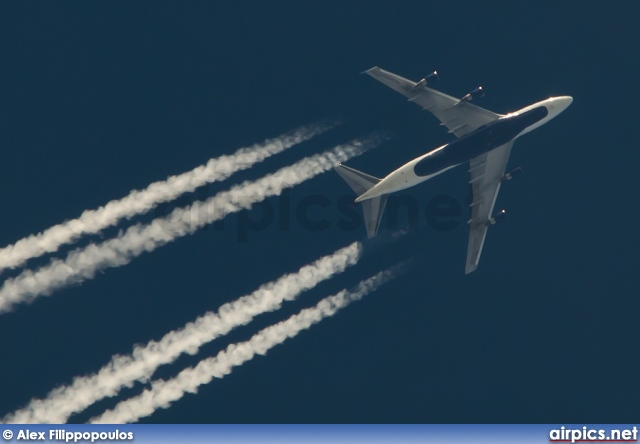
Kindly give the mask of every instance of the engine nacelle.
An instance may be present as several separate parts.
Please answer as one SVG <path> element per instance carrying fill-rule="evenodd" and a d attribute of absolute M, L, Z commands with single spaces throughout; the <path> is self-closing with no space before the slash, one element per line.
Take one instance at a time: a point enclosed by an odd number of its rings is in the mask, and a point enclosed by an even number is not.
<path fill-rule="evenodd" d="M 439 80 L 439 77 L 437 71 L 434 71 L 434 72 L 426 76 L 425 77 L 426 82 L 435 82 Z"/>
<path fill-rule="evenodd" d="M 426 76 L 418 82 L 414 88 L 412 89 L 416 89 L 421 88 L 425 86 L 430 82 L 434 82 L 439 80 L 439 77 L 436 70 L 434 72 Z"/>
<path fill-rule="evenodd" d="M 495 214 L 487 221 L 486 225 L 489 226 L 494 225 L 506 219 L 506 212 L 504 209 L 499 212 Z"/>
<path fill-rule="evenodd" d="M 516 176 L 522 173 L 523 173 L 523 169 L 520 167 L 518 167 L 505 174 L 501 180 L 504 182 L 504 181 L 508 181 L 512 179 Z"/>
<path fill-rule="evenodd" d="M 461 101 L 465 101 L 469 102 L 473 100 L 473 99 L 477 99 L 482 97 L 484 96 L 484 92 L 481 86 L 473 90 L 462 98 Z"/>

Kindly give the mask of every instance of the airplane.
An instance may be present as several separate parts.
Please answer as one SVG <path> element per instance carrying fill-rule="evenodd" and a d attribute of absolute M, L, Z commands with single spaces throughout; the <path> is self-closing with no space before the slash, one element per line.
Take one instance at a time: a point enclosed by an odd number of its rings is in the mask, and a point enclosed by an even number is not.
<path fill-rule="evenodd" d="M 377 233 L 385 206 L 388 194 L 412 187 L 464 163 L 469 161 L 470 184 L 472 192 L 470 207 L 471 212 L 465 274 L 469 274 L 477 269 L 488 228 L 507 216 L 505 210 L 492 214 L 501 184 L 523 170 L 519 167 L 505 174 L 512 147 L 517 138 L 545 124 L 563 112 L 574 100 L 569 96 L 551 97 L 505 115 L 498 114 L 470 103 L 474 99 L 485 96 L 481 86 L 459 99 L 455 98 L 431 88 L 426 85 L 439 79 L 437 71 L 427 75 L 417 83 L 382 69 L 376 66 L 364 72 L 433 114 L 457 139 L 424 154 L 408 162 L 381 179 L 366 174 L 341 164 L 335 168 L 337 172 L 358 195 L 354 202 L 362 202 L 368 238 L 374 237 Z"/>

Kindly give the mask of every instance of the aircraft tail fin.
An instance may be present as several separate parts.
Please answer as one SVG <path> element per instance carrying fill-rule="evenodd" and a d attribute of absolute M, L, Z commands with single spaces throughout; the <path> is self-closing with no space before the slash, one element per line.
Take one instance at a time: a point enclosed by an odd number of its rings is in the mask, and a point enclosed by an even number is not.
<path fill-rule="evenodd" d="M 387 200 L 387 194 L 362 201 L 364 217 L 368 238 L 373 238 L 377 233 Z M 361 195 L 381 181 L 382 180 L 341 164 L 334 168 L 336 171 L 358 195 Z"/>

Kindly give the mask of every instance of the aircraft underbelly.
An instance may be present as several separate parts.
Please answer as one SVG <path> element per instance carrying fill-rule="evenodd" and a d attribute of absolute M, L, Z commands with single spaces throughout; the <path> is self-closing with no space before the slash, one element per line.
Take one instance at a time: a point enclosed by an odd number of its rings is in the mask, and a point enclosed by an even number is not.
<path fill-rule="evenodd" d="M 380 192 L 387 193 L 391 193 L 413 187 L 442 173 L 460 164 L 457 164 L 448 166 L 439 171 L 427 176 L 417 176 L 414 171 L 415 164 L 421 160 L 423 156 L 422 156 L 406 164 L 385 177 L 377 186 Z"/>
<path fill-rule="evenodd" d="M 414 171 L 417 176 L 429 176 L 467 161 L 490 151 L 511 141 L 527 128 L 546 117 L 548 113 L 546 108 L 541 106 L 526 112 L 520 115 L 502 119 L 492 122 L 465 136 L 448 144 L 442 148 L 429 153 L 415 164 Z"/>

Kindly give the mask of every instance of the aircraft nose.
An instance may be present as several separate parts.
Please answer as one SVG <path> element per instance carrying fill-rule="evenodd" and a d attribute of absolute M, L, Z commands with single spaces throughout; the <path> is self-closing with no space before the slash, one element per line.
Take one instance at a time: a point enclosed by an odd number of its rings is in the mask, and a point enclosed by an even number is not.
<path fill-rule="evenodd" d="M 547 100 L 546 106 L 549 113 L 549 120 L 555 117 L 564 111 L 567 107 L 571 105 L 573 98 L 570 96 L 560 96 L 558 97 L 553 97 Z"/>
<path fill-rule="evenodd" d="M 569 96 L 562 96 L 558 97 L 554 97 L 553 100 L 553 107 L 556 115 L 559 114 L 566 109 L 573 103 L 573 97 Z"/>
<path fill-rule="evenodd" d="M 562 112 L 572 104 L 573 100 L 574 99 L 570 96 L 562 96 L 555 98 L 554 102 L 557 102 L 553 104 L 556 105 L 558 114 Z"/>

